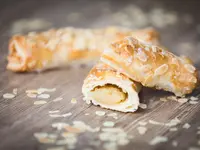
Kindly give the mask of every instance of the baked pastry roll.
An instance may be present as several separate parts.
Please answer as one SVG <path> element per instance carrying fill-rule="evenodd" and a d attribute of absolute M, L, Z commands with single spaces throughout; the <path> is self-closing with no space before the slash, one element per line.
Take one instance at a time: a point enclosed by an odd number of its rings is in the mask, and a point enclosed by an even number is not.
<path fill-rule="evenodd" d="M 126 36 L 133 34 L 139 38 L 148 42 L 153 40 L 158 43 L 158 34 L 153 28 L 149 28 L 142 30 L 131 31 L 133 30 L 117 27 L 109 27 L 101 29 L 80 29 L 68 27 L 66 28 L 56 29 L 58 30 L 53 29 L 45 32 L 37 33 L 32 32 L 27 35 L 16 35 L 12 37 L 9 43 L 9 49 L 8 62 L 7 69 L 18 72 L 31 71 L 39 71 L 47 69 L 56 67 L 60 67 L 66 65 L 70 62 L 75 61 L 87 61 L 96 60 L 99 58 L 102 51 L 111 41 L 124 38 Z"/>
<path fill-rule="evenodd" d="M 133 80 L 138 82 L 145 86 L 150 87 L 154 87 L 158 89 L 161 89 L 172 92 L 178 96 L 183 96 L 192 92 L 197 85 L 198 77 L 196 69 L 188 58 L 184 57 L 179 57 L 164 49 L 154 45 L 148 44 L 133 37 L 127 37 L 122 40 L 117 41 L 110 44 L 109 48 L 105 49 L 100 60 L 117 70 L 126 75 Z"/>
<path fill-rule="evenodd" d="M 98 63 L 98 64 L 93 67 L 88 75 L 84 81 L 83 87 L 82 88 L 82 92 L 84 96 L 84 100 L 88 103 L 92 102 L 92 103 L 96 105 L 100 105 L 101 107 L 119 111 L 124 112 L 133 112 L 137 110 L 139 105 L 139 99 L 138 94 L 140 90 L 141 86 L 139 83 L 133 81 L 126 76 L 113 69 L 107 65 L 101 62 Z"/>

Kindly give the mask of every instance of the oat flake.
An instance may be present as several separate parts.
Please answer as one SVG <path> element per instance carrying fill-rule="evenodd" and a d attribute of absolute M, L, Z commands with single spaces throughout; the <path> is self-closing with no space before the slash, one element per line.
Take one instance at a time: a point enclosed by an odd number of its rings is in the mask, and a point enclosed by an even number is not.
<path fill-rule="evenodd" d="M 103 123 L 103 126 L 108 127 L 114 127 L 115 123 L 111 121 L 107 121 Z"/>
<path fill-rule="evenodd" d="M 141 127 L 143 126 L 137 128 L 137 129 L 140 135 L 144 135 L 146 133 L 147 129 L 146 127 Z"/>
<path fill-rule="evenodd" d="M 50 98 L 50 95 L 48 94 L 41 94 L 37 96 L 37 98 L 42 99 L 46 99 Z"/>
<path fill-rule="evenodd" d="M 15 97 L 15 95 L 11 93 L 5 93 L 4 95 L 3 93 L 3 98 L 7 99 L 11 99 Z"/>
<path fill-rule="evenodd" d="M 157 136 L 155 137 L 151 140 L 149 144 L 151 145 L 155 145 L 161 143 L 169 141 L 168 140 L 168 138 L 163 136 Z"/>
<path fill-rule="evenodd" d="M 103 111 L 96 111 L 95 114 L 99 116 L 104 116 L 105 114 L 105 112 Z"/>
<path fill-rule="evenodd" d="M 42 100 L 40 101 L 36 101 L 35 100 L 34 105 L 42 105 L 47 103 L 47 102 Z"/>
<path fill-rule="evenodd" d="M 56 98 L 52 101 L 55 102 L 60 101 L 64 99 L 61 97 L 57 97 L 59 98 Z"/>
<path fill-rule="evenodd" d="M 192 126 L 190 124 L 186 123 L 183 125 L 184 130 L 185 129 L 188 129 Z"/>

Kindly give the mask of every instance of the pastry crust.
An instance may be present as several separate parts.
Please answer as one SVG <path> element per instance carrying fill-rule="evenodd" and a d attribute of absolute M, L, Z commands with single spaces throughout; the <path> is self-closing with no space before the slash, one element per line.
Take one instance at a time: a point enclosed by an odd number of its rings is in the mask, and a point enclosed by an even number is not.
<path fill-rule="evenodd" d="M 118 41 L 112 43 L 109 48 L 105 49 L 105 50 L 100 60 L 117 70 L 126 75 L 130 78 L 140 83 L 144 86 L 150 87 L 154 87 L 158 89 L 163 89 L 167 91 L 173 92 L 176 96 L 183 96 L 192 92 L 197 85 L 198 77 L 196 68 L 193 65 L 190 60 L 185 57 L 179 57 L 164 49 L 154 45 L 146 43 L 137 39 L 131 36 Z"/>
<path fill-rule="evenodd" d="M 47 69 L 56 67 L 60 67 L 66 65 L 70 62 L 75 61 L 86 61 L 97 60 L 102 52 L 107 46 L 111 41 L 121 39 L 129 35 L 133 35 L 147 42 L 149 41 L 153 41 L 158 44 L 159 34 L 154 29 L 150 28 L 139 30 L 131 31 L 133 30 L 117 27 L 109 27 L 101 29 L 79 29 L 67 27 L 55 30 L 56 29 L 52 29 L 45 32 L 37 33 L 32 32 L 27 35 L 16 35 L 12 37 L 9 43 L 9 49 L 8 62 L 7 69 L 17 72 L 34 71 L 39 71 Z"/>
<path fill-rule="evenodd" d="M 139 105 L 139 99 L 138 94 L 140 90 L 141 86 L 139 83 L 133 81 L 126 76 L 122 74 L 121 74 L 107 65 L 101 62 L 98 63 L 98 64 L 93 67 L 88 75 L 84 81 L 83 87 L 82 88 L 82 92 L 84 96 L 84 100 L 88 103 L 92 102 L 93 104 L 98 105 L 99 105 L 104 108 L 120 111 L 125 112 L 133 112 L 137 110 Z M 97 88 L 99 90 L 94 93 Z M 118 98 L 116 99 L 110 99 L 112 98 Z"/>

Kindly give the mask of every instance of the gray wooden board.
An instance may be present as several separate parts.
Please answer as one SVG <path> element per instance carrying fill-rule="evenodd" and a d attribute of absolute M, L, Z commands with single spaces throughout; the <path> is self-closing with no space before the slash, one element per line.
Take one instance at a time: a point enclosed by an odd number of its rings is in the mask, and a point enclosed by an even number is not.
<path fill-rule="evenodd" d="M 200 138 L 196 133 L 200 123 L 199 114 L 200 104 L 192 105 L 188 103 L 181 104 L 174 101 L 160 102 L 159 98 L 170 94 L 166 92 L 144 88 L 140 95 L 142 101 L 148 104 L 147 110 L 140 110 L 135 113 L 118 113 L 119 119 L 115 120 L 108 117 L 100 117 L 95 115 L 95 111 L 100 110 L 110 113 L 114 111 L 104 109 L 91 105 L 87 105 L 82 99 L 81 89 L 83 81 L 91 68 L 92 67 L 87 65 L 84 67 L 79 65 L 71 66 L 58 70 L 53 70 L 40 73 L 13 73 L 5 69 L 6 64 L 7 46 L 8 40 L 10 36 L 11 25 L 17 20 L 21 18 L 42 18 L 52 22 L 54 27 L 70 26 L 81 27 L 97 27 L 111 24 L 109 18 L 102 14 L 103 7 L 108 7 L 111 14 L 116 12 L 128 5 L 134 4 L 146 10 L 154 8 L 162 8 L 169 11 L 176 11 L 181 20 L 183 14 L 190 14 L 193 18 L 193 22 L 189 24 L 180 23 L 166 27 L 167 28 L 157 29 L 161 32 L 162 38 L 162 42 L 174 52 L 178 54 L 187 54 L 194 60 L 197 67 L 200 67 L 198 43 L 199 37 L 196 28 L 200 21 L 198 16 L 200 3 L 197 1 L 144 1 L 85 1 L 66 1 L 62 0 L 54 1 L 37 1 L 23 0 L 18 1 L 8 0 L 0 3 L 0 11 L 0 72 L 0 149 L 5 150 L 9 149 L 24 150 L 40 150 L 45 149 L 51 146 L 41 144 L 33 137 L 33 133 L 38 132 L 55 132 L 51 127 L 52 122 L 63 122 L 70 123 L 75 120 L 80 120 L 85 122 L 93 127 L 101 126 L 104 121 L 108 120 L 115 121 L 117 127 L 121 127 L 130 135 L 135 137 L 128 145 L 117 148 L 126 150 L 137 149 L 145 150 L 150 149 L 154 150 L 163 149 L 187 149 L 190 147 L 198 147 L 197 142 Z M 33 105 L 34 99 L 28 98 L 24 91 L 28 89 L 40 88 L 38 87 L 57 88 L 56 92 L 51 93 L 51 97 L 46 105 Z M 137 129 L 139 121 L 147 121 L 151 119 L 162 122 L 166 122 L 178 116 L 182 123 L 178 126 L 179 130 L 176 132 L 169 132 L 169 127 L 163 126 L 158 126 L 150 124 L 147 125 L 148 130 L 145 135 L 139 135 Z M 102 145 L 95 147 L 88 144 L 98 139 L 97 133 L 87 133 L 80 136 L 77 145 L 76 149 L 81 149 L 89 147 L 93 149 L 102 149 Z M 147 142 L 157 135 L 161 135 L 169 137 L 169 141 L 155 146 L 150 146 Z M 59 109 L 63 113 L 72 112 L 72 116 L 65 118 L 50 118 L 47 111 Z M 84 17 L 75 22 L 70 22 L 65 18 L 69 12 L 80 12 Z M 13 88 L 18 88 L 18 94 L 13 100 L 3 99 L 3 93 L 12 92 Z M 187 52 L 179 48 L 178 43 L 189 42 L 194 45 Z M 192 126 L 188 129 L 183 129 L 182 125 L 187 122 Z M 177 148 L 172 147 L 172 140 L 176 140 L 179 143 Z M 71 98 L 77 98 L 78 104 L 70 104 Z M 64 98 L 62 101 L 54 102 L 52 100 L 60 96 Z M 196 89 L 192 95 L 196 96 L 200 94 L 200 89 Z M 84 113 L 89 113 L 89 116 L 85 116 Z"/>

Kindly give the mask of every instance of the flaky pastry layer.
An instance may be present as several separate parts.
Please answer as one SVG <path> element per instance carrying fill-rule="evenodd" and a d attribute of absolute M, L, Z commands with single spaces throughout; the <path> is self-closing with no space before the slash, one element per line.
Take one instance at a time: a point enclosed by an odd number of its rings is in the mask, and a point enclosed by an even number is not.
<path fill-rule="evenodd" d="M 196 87 L 198 79 L 197 70 L 193 65 L 190 60 L 185 57 L 179 57 L 168 51 L 160 47 L 155 45 L 149 44 L 143 41 L 141 41 L 132 36 L 130 36 L 120 40 L 112 43 L 109 48 L 106 48 L 100 60 L 112 67 L 131 78 L 131 79 L 140 83 L 144 86 L 150 87 L 154 87 L 158 89 L 163 89 L 172 92 L 178 96 L 183 96 L 192 92 L 195 87 Z"/>
<path fill-rule="evenodd" d="M 31 71 L 38 71 L 61 66 L 65 65 L 73 61 L 89 61 L 98 59 L 103 49 L 105 49 L 111 41 L 121 39 L 128 35 L 132 35 L 136 36 L 142 40 L 145 40 L 146 42 L 153 41 L 158 44 L 158 39 L 159 35 L 154 29 L 150 28 L 139 30 L 131 31 L 133 30 L 116 27 L 109 27 L 101 29 L 80 29 L 67 27 L 55 30 L 56 29 L 52 29 L 45 32 L 38 33 L 32 32 L 27 35 L 16 35 L 12 37 L 9 43 L 9 49 L 8 62 L 7 69 L 18 72 Z"/>
<path fill-rule="evenodd" d="M 126 76 L 113 69 L 107 65 L 101 62 L 98 63 L 98 64 L 93 67 L 88 75 L 84 81 L 83 87 L 82 88 L 82 92 L 87 103 L 91 102 L 96 105 L 99 105 L 104 108 L 120 111 L 125 112 L 133 112 L 137 110 L 139 105 L 139 99 L 138 94 L 140 90 L 141 86 L 139 83 L 133 81 Z"/>

